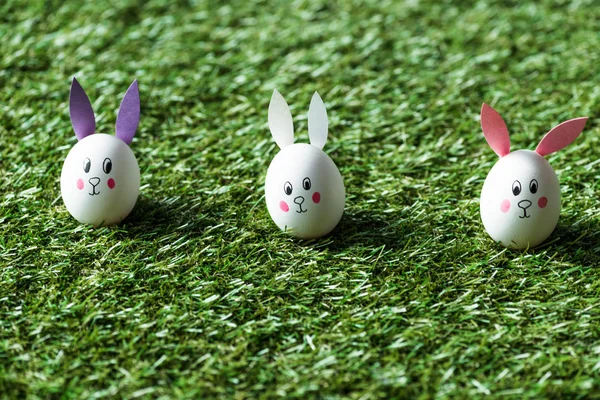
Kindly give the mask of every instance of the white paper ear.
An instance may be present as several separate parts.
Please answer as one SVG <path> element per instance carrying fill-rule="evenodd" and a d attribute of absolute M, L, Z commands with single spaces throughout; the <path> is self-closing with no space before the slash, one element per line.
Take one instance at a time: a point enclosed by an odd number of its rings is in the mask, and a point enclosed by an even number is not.
<path fill-rule="evenodd" d="M 315 92 L 311 101 L 308 114 L 308 129 L 311 145 L 321 149 L 323 148 L 327 140 L 328 130 L 328 119 L 325 106 L 321 98 L 317 92 Z"/>
<path fill-rule="evenodd" d="M 282 95 L 276 90 L 274 90 L 269 106 L 268 117 L 269 128 L 275 141 L 281 149 L 293 144 L 294 142 L 294 133 L 292 115 L 286 102 Z"/>

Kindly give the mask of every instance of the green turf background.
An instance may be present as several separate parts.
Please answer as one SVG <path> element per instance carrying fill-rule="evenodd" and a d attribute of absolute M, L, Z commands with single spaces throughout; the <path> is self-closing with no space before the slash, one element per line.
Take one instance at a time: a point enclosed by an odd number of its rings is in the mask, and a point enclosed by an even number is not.
<path fill-rule="evenodd" d="M 61 398 L 374 398 L 583 397 L 600 393 L 600 237 L 598 192 L 600 103 L 600 5 L 597 0 L 563 1 L 211 1 L 9 2 L 0 6 L 0 397 Z M 534 148 L 544 133 L 564 119 L 591 116 L 583 135 L 570 147 L 549 157 L 559 176 L 563 198 L 561 221 L 551 238 L 540 248 L 525 252 L 506 251 L 486 236 L 479 219 L 478 199 L 483 180 L 497 158 L 481 135 L 478 118 L 482 101 L 492 104 L 507 120 L 514 148 Z M 143 117 L 132 147 L 142 170 L 141 196 L 132 214 L 120 226 L 97 229 L 79 225 L 64 209 L 58 183 L 62 162 L 75 141 L 67 110 L 71 77 L 77 76 L 93 102 L 99 132 L 112 133 L 120 98 L 134 77 L 140 81 Z M 294 114 L 298 141 L 307 141 L 306 113 L 312 92 L 318 90 L 329 109 L 330 133 L 326 149 L 341 170 L 347 189 L 346 214 L 330 237 L 302 243 L 279 232 L 266 211 L 262 189 L 267 166 L 277 151 L 267 127 L 267 107 L 274 87 L 284 95 Z"/>

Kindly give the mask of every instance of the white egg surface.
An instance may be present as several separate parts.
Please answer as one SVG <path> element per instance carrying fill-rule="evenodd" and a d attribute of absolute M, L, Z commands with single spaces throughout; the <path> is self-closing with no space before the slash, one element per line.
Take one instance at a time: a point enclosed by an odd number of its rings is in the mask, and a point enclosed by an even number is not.
<path fill-rule="evenodd" d="M 558 221 L 561 207 L 561 200 L 559 184 L 556 174 L 546 159 L 534 151 L 524 150 L 519 150 L 506 155 L 496 163 L 487 176 L 482 189 L 480 200 L 480 212 L 482 221 L 486 230 L 492 239 L 509 248 L 520 249 L 535 247 L 548 238 L 555 228 Z"/>
<path fill-rule="evenodd" d="M 62 198 L 69 213 L 79 222 L 96 226 L 103 226 L 115 224 L 126 218 L 136 204 L 140 188 L 140 170 L 136 159 L 132 151 L 127 144 L 115 136 L 104 134 L 93 134 L 82 139 L 70 150 L 63 165 L 60 181 Z"/>
<path fill-rule="evenodd" d="M 328 234 L 336 227 L 342 216 L 345 203 L 345 190 L 341 174 L 332 160 L 322 150 L 312 145 L 299 143 L 285 147 L 275 156 L 268 169 L 265 184 L 265 192 L 267 207 L 272 218 L 279 228 L 299 238 L 308 239 L 321 237 Z"/>

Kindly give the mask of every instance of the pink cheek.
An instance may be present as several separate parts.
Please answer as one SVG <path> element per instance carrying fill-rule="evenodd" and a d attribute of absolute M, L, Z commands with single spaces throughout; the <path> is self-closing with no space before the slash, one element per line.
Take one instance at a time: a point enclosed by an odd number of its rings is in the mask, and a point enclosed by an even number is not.
<path fill-rule="evenodd" d="M 320 202 L 321 198 L 321 196 L 319 192 L 315 192 L 314 194 L 313 192 L 312 198 L 313 202 L 317 204 Z"/>
<path fill-rule="evenodd" d="M 284 212 L 288 212 L 289 211 L 289 207 L 287 203 L 284 201 L 280 201 L 279 205 L 281 210 Z"/>
<path fill-rule="evenodd" d="M 108 179 L 107 184 L 110 189 L 113 189 L 115 186 L 115 180 L 113 178 L 109 178 L 111 179 Z"/>
<path fill-rule="evenodd" d="M 78 179 L 76 184 L 78 189 L 81 190 L 84 188 L 84 183 L 82 179 L 80 178 Z"/>
<path fill-rule="evenodd" d="M 500 208 L 503 213 L 505 213 L 509 211 L 510 207 L 510 202 L 508 199 L 504 199 L 501 203 L 501 207 Z"/>
<path fill-rule="evenodd" d="M 548 200 L 546 197 L 541 197 L 538 201 L 538 206 L 541 208 L 545 208 L 547 206 Z"/>

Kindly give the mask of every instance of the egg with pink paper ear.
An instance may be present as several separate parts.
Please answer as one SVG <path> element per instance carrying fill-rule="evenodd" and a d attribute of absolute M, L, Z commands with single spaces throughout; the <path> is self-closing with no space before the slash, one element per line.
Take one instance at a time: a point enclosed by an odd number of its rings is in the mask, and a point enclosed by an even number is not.
<path fill-rule="evenodd" d="M 294 144 L 294 137 L 292 117 L 284 98 L 275 90 L 269 108 L 269 127 L 276 142 L 281 149 L 269 166 L 265 183 L 265 194 L 267 207 L 272 219 L 280 229 L 294 236 L 305 239 L 319 238 L 328 234 L 337 226 L 343 214 L 345 202 L 345 190 L 342 177 L 337 167 L 331 159 L 322 149 L 327 140 L 328 122 L 325 106 L 317 92 L 313 96 L 309 110 L 308 119 L 310 144 Z"/>
<path fill-rule="evenodd" d="M 486 230 L 493 240 L 508 248 L 523 249 L 534 247 L 545 241 L 554 230 L 559 218 L 561 206 L 561 199 L 559 181 L 552 167 L 544 157 L 567 146 L 577 138 L 585 126 L 587 118 L 578 118 L 564 122 L 547 133 L 534 151 L 522 150 L 510 152 L 510 142 L 508 130 L 504 121 L 494 109 L 484 103 L 481 113 L 481 124 L 487 142 L 500 158 L 488 174 L 483 186 L 480 199 L 480 212 L 482 221 Z"/>
<path fill-rule="evenodd" d="M 69 213 L 79 222 L 96 226 L 112 225 L 125 219 L 135 206 L 140 191 L 140 173 L 137 161 L 129 146 L 135 134 L 139 122 L 140 106 L 137 80 L 130 86 L 120 106 L 116 127 L 116 135 L 112 135 L 95 133 L 95 118 L 90 101 L 79 83 L 74 79 L 72 84 L 70 98 L 70 110 L 71 120 L 78 142 L 69 152 L 63 165 L 60 182 L 62 198 Z"/>

